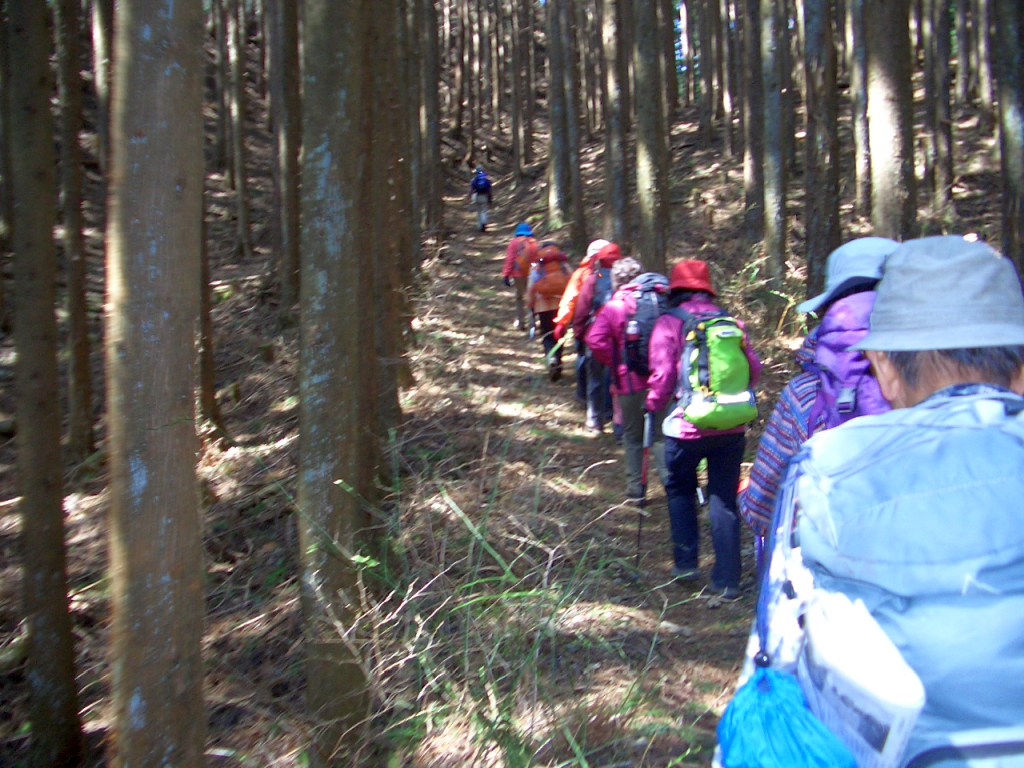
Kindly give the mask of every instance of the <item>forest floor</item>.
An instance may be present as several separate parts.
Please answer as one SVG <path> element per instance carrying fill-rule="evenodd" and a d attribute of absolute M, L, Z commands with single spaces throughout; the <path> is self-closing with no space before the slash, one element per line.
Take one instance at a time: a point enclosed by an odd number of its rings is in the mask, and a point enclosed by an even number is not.
<path fill-rule="evenodd" d="M 744 540 L 745 592 L 737 603 L 721 603 L 697 586 L 682 586 L 670 580 L 670 539 L 663 488 L 652 478 L 637 569 L 637 506 L 625 503 L 622 452 L 610 435 L 587 431 L 575 395 L 570 351 L 561 382 L 547 380 L 539 342 L 513 329 L 513 296 L 499 278 L 505 245 L 517 221 L 530 220 L 540 238 L 567 242 L 567 231 L 545 232 L 544 180 L 515 187 L 500 147 L 485 157 L 496 184 L 489 232 L 476 233 L 466 193 L 469 171 L 448 156 L 445 237 L 428 252 L 414 290 L 413 347 L 408 351 L 417 383 L 402 393 L 404 422 L 385 448 L 393 478 L 382 506 L 401 566 L 384 573 L 374 564 L 366 572 L 385 579 L 390 590 L 363 593 L 373 702 L 359 763 L 417 767 L 555 765 L 626 766 L 709 765 L 718 718 L 733 690 L 754 608 L 752 542 Z M 273 261 L 265 224 L 270 204 L 267 136 L 254 126 L 250 139 L 256 256 L 246 263 L 235 257 L 232 201 L 219 175 L 208 178 L 218 396 L 230 441 L 206 428 L 200 464 L 207 577 L 205 644 L 208 764 L 219 766 L 301 766 L 312 725 L 305 712 L 295 504 L 298 418 L 298 330 L 280 326 L 274 293 L 266 285 Z M 793 306 L 804 297 L 802 267 L 795 257 L 785 283 L 769 290 L 759 276 L 759 258 L 742 241 L 743 190 L 741 161 L 698 146 L 695 122 L 686 119 L 674 131 L 669 263 L 688 256 L 708 259 L 723 302 L 747 321 L 764 365 L 760 418 L 748 440 L 748 461 L 778 392 L 789 376 L 804 327 Z M 110 728 L 110 668 L 106 654 L 110 597 L 106 561 L 107 478 L 101 426 L 99 451 L 85 463 L 66 467 L 68 566 L 82 714 L 91 765 L 103 765 L 104 739 Z M 28 739 L 13 435 L 0 434 L 0 766 L 21 763 Z M 990 140 L 975 135 L 973 117 L 961 121 L 957 227 L 996 242 L 998 213 Z M 595 231 L 601 206 L 601 143 L 590 142 L 581 158 Z M 0 341 L 0 426 L 13 415 L 13 341 Z M 94 177 L 88 212 L 94 273 L 100 271 L 101 195 Z M 102 396 L 102 273 L 93 274 L 96 380 Z M 848 237 L 867 231 L 845 203 L 843 228 Z M 711 555 L 705 540 L 701 565 L 706 574 Z M 793 237 L 799 249 L 802 233 L 796 216 Z M 931 232 L 945 226 L 923 217 Z"/>

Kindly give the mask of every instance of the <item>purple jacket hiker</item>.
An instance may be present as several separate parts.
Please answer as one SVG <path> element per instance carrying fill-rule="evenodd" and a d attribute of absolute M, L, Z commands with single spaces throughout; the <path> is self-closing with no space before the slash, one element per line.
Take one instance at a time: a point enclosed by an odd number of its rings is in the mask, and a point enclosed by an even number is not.
<path fill-rule="evenodd" d="M 585 336 L 587 346 L 598 361 L 609 368 L 612 374 L 612 388 L 618 394 L 629 394 L 642 392 L 647 389 L 647 378 L 628 370 L 623 353 L 625 328 L 628 317 L 636 311 L 636 296 L 639 286 L 630 283 L 618 289 L 610 300 L 599 310 Z"/>
<path fill-rule="evenodd" d="M 828 310 L 819 326 L 809 333 L 796 357 L 802 372 L 792 379 L 782 392 L 763 434 L 751 472 L 749 486 L 739 499 L 740 513 L 757 535 L 766 537 L 772 519 L 778 489 L 792 458 L 805 440 L 818 431 L 829 429 L 857 416 L 887 412 L 891 408 L 883 397 L 864 354 L 848 349 L 867 335 L 875 293 L 868 291 L 850 295 L 835 302 Z"/>

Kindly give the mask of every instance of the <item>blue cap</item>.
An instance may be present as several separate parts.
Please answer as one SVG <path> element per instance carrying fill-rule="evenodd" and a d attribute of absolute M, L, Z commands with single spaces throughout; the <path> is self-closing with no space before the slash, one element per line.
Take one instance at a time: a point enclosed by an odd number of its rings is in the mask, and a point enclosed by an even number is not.
<path fill-rule="evenodd" d="M 517 225 L 513 236 L 525 236 L 530 237 L 534 235 L 532 229 L 528 223 L 521 223 Z"/>

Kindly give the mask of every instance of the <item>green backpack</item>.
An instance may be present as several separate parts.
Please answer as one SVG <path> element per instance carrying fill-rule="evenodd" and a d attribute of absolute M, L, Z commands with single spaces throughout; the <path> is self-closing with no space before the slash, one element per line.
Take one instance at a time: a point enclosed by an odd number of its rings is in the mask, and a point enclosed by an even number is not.
<path fill-rule="evenodd" d="M 726 312 L 692 313 L 677 307 L 670 313 L 682 319 L 684 344 L 680 369 L 680 380 L 676 390 L 677 405 L 685 419 L 699 428 L 724 430 L 747 424 L 757 417 L 756 397 L 750 383 L 750 366 L 743 347 L 744 332 L 735 319 Z"/>

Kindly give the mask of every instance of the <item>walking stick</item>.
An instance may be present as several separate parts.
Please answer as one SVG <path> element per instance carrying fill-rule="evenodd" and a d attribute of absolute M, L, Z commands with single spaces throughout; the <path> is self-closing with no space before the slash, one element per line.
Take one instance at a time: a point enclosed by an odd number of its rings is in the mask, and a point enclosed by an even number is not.
<path fill-rule="evenodd" d="M 638 513 L 637 544 L 636 555 L 636 569 L 639 570 L 642 530 L 642 522 L 645 515 L 646 497 L 648 480 L 649 458 L 650 449 L 653 438 L 653 414 L 645 411 L 644 420 L 643 445 L 641 480 L 641 495 Z"/>

